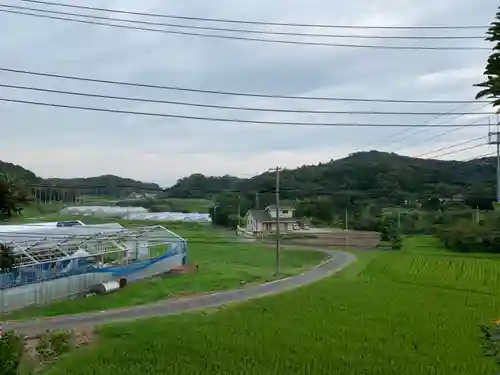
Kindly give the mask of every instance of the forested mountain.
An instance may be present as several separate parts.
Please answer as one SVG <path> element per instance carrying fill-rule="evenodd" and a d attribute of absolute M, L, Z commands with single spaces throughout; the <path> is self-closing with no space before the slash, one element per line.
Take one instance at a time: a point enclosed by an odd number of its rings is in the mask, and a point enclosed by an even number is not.
<path fill-rule="evenodd" d="M 416 199 L 430 196 L 451 197 L 457 194 L 471 194 L 494 198 L 496 174 L 496 159 L 488 158 L 466 162 L 411 158 L 391 153 L 371 151 L 353 154 L 346 158 L 317 165 L 305 166 L 290 170 L 284 170 L 281 174 L 281 194 L 284 199 L 315 197 L 319 195 L 344 195 L 369 199 L 382 200 L 393 203 L 400 203 L 410 199 Z M 257 192 L 272 192 L 275 188 L 275 174 L 265 173 L 249 179 L 240 179 L 231 176 L 217 177 L 208 177 L 198 174 L 180 180 L 165 192 L 174 197 L 192 197 L 205 198 L 224 191 L 238 191 L 246 195 L 251 195 Z"/>
<path fill-rule="evenodd" d="M 24 181 L 27 183 L 38 183 L 41 179 L 35 175 L 32 171 L 26 169 L 21 166 L 6 162 L 0 161 L 0 174 L 3 174 L 11 178 L 19 179 Z"/>
<path fill-rule="evenodd" d="M 169 196 L 183 198 L 210 198 L 214 195 L 224 191 L 239 189 L 242 181 L 245 181 L 237 177 L 228 175 L 220 177 L 205 176 L 202 174 L 194 174 L 192 175 L 181 179 L 174 185 L 166 190 L 166 192 Z"/>
<path fill-rule="evenodd" d="M 64 179 L 56 178 L 44 179 L 42 183 L 57 186 L 63 186 L 69 188 L 80 189 L 85 194 L 105 196 L 122 196 L 134 192 L 148 192 L 155 193 L 162 190 L 158 184 L 154 183 L 147 183 L 127 178 L 111 175 L 102 175 L 102 176 L 83 178 L 74 178 Z"/>
<path fill-rule="evenodd" d="M 140 193 L 138 192 L 148 193 L 146 192 L 156 193 L 162 190 L 158 184 L 152 183 L 147 183 L 127 178 L 111 175 L 107 175 L 85 178 L 69 178 L 65 179 L 55 178 L 45 179 L 38 177 L 35 173 L 20 166 L 5 162 L 0 161 L 0 174 L 4 174 L 11 179 L 22 180 L 27 185 L 31 187 L 37 187 L 41 190 L 48 189 L 49 185 L 53 191 L 59 189 L 76 194 L 97 195 L 101 196 L 122 197 L 133 192 Z"/>
<path fill-rule="evenodd" d="M 487 158 L 465 162 L 413 158 L 390 153 L 372 151 L 357 153 L 343 159 L 287 170 L 281 171 L 281 195 L 283 199 L 294 199 L 311 198 L 319 196 L 335 196 L 337 200 L 351 199 L 375 200 L 398 204 L 411 199 L 417 199 L 431 196 L 450 197 L 457 194 L 481 196 L 491 198 L 495 196 L 496 166 L 496 158 Z M 179 198 L 211 198 L 224 192 L 237 192 L 249 198 L 260 192 L 262 202 L 271 199 L 275 188 L 275 174 L 268 172 L 249 179 L 242 179 L 229 175 L 214 177 L 195 174 L 181 179 L 173 186 L 165 190 L 166 195 Z M 53 185 L 79 191 L 83 194 L 107 196 L 123 196 L 132 192 L 157 192 L 162 190 L 159 185 L 111 175 L 83 178 L 60 179 L 56 178 L 46 179 L 39 178 L 32 172 L 20 166 L 0 161 L 0 172 L 24 180 L 27 184 L 44 186 Z"/>

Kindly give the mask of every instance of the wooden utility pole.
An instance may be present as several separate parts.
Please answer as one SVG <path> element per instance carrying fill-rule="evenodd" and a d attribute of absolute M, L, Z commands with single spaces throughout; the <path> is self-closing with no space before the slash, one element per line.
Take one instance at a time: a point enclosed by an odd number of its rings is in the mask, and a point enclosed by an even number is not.
<path fill-rule="evenodd" d="M 237 232 L 239 227 L 240 226 L 241 210 L 240 195 L 237 195 Z"/>
<path fill-rule="evenodd" d="M 255 193 L 255 209 L 258 210 L 259 210 L 260 206 L 259 208 L 259 192 Z"/>
<path fill-rule="evenodd" d="M 345 212 L 345 247 L 348 248 L 349 246 L 349 242 L 348 225 L 348 210 L 346 207 Z"/>
<path fill-rule="evenodd" d="M 281 168 L 277 166 L 275 170 L 276 174 L 276 189 L 275 193 L 276 197 L 276 272 L 276 276 L 279 276 L 280 272 L 280 176 Z"/>

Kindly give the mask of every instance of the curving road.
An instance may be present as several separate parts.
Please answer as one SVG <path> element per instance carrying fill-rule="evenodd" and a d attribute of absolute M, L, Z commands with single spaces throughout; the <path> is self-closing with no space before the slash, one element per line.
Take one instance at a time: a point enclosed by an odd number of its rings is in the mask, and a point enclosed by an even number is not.
<path fill-rule="evenodd" d="M 299 275 L 241 289 L 176 300 L 166 300 L 150 304 L 126 308 L 72 315 L 68 315 L 27 321 L 10 321 L 3 324 L 4 330 L 15 330 L 27 336 L 37 335 L 47 330 L 89 328 L 110 323 L 177 314 L 198 309 L 217 307 L 229 303 L 243 301 L 283 292 L 303 286 L 331 275 L 343 269 L 355 261 L 356 257 L 352 254 L 340 251 L 320 249 L 309 249 L 315 251 L 319 251 L 329 254 L 331 258 L 312 269 Z"/>

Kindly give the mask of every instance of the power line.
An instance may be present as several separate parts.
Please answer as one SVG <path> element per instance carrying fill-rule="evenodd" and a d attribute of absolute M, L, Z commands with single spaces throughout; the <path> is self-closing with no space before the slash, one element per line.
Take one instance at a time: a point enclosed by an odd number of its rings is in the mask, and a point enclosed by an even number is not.
<path fill-rule="evenodd" d="M 461 125 L 457 125 L 454 129 L 448 130 L 444 132 L 419 142 L 420 143 L 432 140 L 437 139 L 443 136 L 460 130 L 465 128 L 471 124 L 477 123 L 481 121 L 489 119 L 489 115 L 475 120 L 471 122 Z M 411 136 L 416 136 L 425 132 L 425 129 L 420 129 L 413 133 L 399 138 L 394 141 L 390 142 L 391 143 L 400 142 L 405 139 Z M 477 111 L 489 105 L 485 104 L 473 110 Z M 459 119 L 465 115 L 459 115 L 451 119 L 454 120 Z M 400 151 L 403 147 L 402 145 L 401 147 L 397 148 L 394 152 Z M 474 113 L 475 115 L 479 115 L 484 113 Z"/>
<path fill-rule="evenodd" d="M 460 146 L 461 146 L 475 142 L 479 140 L 487 138 L 485 136 L 481 136 L 470 140 L 465 141 L 449 146 L 444 147 L 434 150 L 415 156 L 415 158 L 419 158 L 438 152 L 454 148 Z"/>
<path fill-rule="evenodd" d="M 295 36 L 306 37 L 342 38 L 351 39 L 387 39 L 410 40 L 468 40 L 473 39 L 482 40 L 486 39 L 484 35 L 468 36 L 408 36 L 376 35 L 329 34 L 325 33 L 284 32 L 274 31 L 227 28 L 180 24 L 157 22 L 100 16 L 77 13 L 57 11 L 44 9 L 20 6 L 16 6 L 0 4 L 0 7 L 12 9 L 33 11 L 38 12 L 52 14 L 81 17 L 109 21 L 156 26 L 202 30 L 252 34 L 265 35 Z"/>
<path fill-rule="evenodd" d="M 194 17 L 165 14 L 152 13 L 128 11 L 85 6 L 68 4 L 63 3 L 33 0 L 22 0 L 25 2 L 48 5 L 99 11 L 145 16 L 200 21 L 210 22 L 229 23 L 278 26 L 306 27 L 321 28 L 336 28 L 359 29 L 388 29 L 409 30 L 432 29 L 481 29 L 488 28 L 488 26 L 476 25 L 447 26 L 443 25 L 429 26 L 369 26 L 347 25 L 317 24 L 291 23 L 239 20 L 230 19 L 212 18 Z"/>
<path fill-rule="evenodd" d="M 0 67 L 0 71 L 12 73 L 48 77 L 52 78 L 65 79 L 97 83 L 122 85 L 123 86 L 138 87 L 176 91 L 188 92 L 208 94 L 234 96 L 267 98 L 278 99 L 301 100 L 332 101 L 357 102 L 403 103 L 426 104 L 457 104 L 480 103 L 485 103 L 489 104 L 492 102 L 485 100 L 413 100 L 388 99 L 351 98 L 341 97 L 324 97 L 302 96 L 293 96 L 274 94 L 239 92 L 234 92 L 215 90 L 196 89 L 174 86 L 169 86 L 149 84 L 137 83 L 122 81 L 100 79 L 41 72 L 37 72 L 10 68 Z"/>
<path fill-rule="evenodd" d="M 377 144 L 381 142 L 384 142 L 384 147 L 388 147 L 387 146 L 395 143 L 408 137 L 410 135 L 404 135 L 409 131 L 413 130 L 415 128 L 413 127 L 409 127 L 403 130 L 392 134 L 380 141 L 375 144 Z M 461 109 L 464 105 L 460 105 L 449 112 L 445 112 L 438 114 L 430 119 L 424 122 L 424 124 L 428 124 L 438 119 L 443 116 L 448 115 L 455 115 L 454 111 Z M 390 139 L 398 136 L 399 135 L 403 135 L 402 137 L 401 136 L 395 139 L 391 140 Z M 461 115 L 458 116 L 453 119 L 455 119 L 461 117 Z M 374 146 L 369 146 L 372 147 Z"/>
<path fill-rule="evenodd" d="M 492 50 L 488 47 L 474 47 L 462 46 L 458 47 L 416 46 L 400 46 L 378 45 L 355 44 L 337 43 L 315 42 L 300 41 L 276 39 L 268 39 L 249 37 L 214 34 L 208 34 L 191 32 L 149 28 L 134 26 L 129 26 L 77 19 L 40 14 L 28 13 L 20 11 L 0 9 L 0 12 L 50 19 L 83 24 L 89 24 L 133 30 L 138 30 L 156 32 L 168 34 L 190 36 L 202 37 L 220 39 L 272 43 L 295 45 L 326 47 L 338 47 L 353 48 L 376 49 L 401 50 L 439 50 L 456 51 L 460 50 L 463 51 Z M 78 17 L 84 17 L 91 18 L 92 16 L 82 15 Z"/>
<path fill-rule="evenodd" d="M 0 101 L 13 103 L 35 105 L 49 107 L 82 110 L 100 112 L 135 115 L 170 118 L 218 122 L 242 123 L 275 125 L 296 126 L 308 126 L 331 127 L 401 127 L 414 126 L 416 125 L 398 124 L 373 124 L 351 123 L 322 123 L 300 122 L 267 121 L 257 120 L 235 119 L 198 116 L 176 115 L 172 114 L 149 112 L 129 111 L 116 109 L 91 107 L 70 105 L 43 102 L 23 100 L 18 100 L 6 98 L 0 98 Z M 457 125 L 451 124 L 440 124 L 431 127 L 454 127 Z M 476 124 L 475 127 L 484 127 L 489 126 L 489 124 Z M 420 125 L 426 127 L 429 125 Z"/>
<path fill-rule="evenodd" d="M 484 158 L 491 156 L 496 155 L 496 151 L 494 151 L 492 152 L 478 156 L 471 158 L 461 161 L 464 162 L 477 161 Z"/>
<path fill-rule="evenodd" d="M 452 151 L 432 157 L 432 159 L 437 159 L 437 158 L 453 154 L 465 151 L 476 148 L 481 147 L 488 145 L 488 143 L 483 143 L 481 144 L 475 145 L 464 148 L 458 150 Z"/>
<path fill-rule="evenodd" d="M 454 129 L 448 130 L 446 131 L 430 137 L 420 142 L 427 142 L 438 139 L 444 136 L 461 130 L 465 128 L 470 126 L 471 124 L 475 124 L 481 121 L 487 120 L 491 116 L 487 116 L 478 119 L 472 122 L 462 125 L 458 126 Z M 417 133 L 415 134 L 421 134 L 419 133 L 421 132 Z"/>
<path fill-rule="evenodd" d="M 417 112 L 366 111 L 341 111 L 319 110 L 301 110 L 289 109 L 267 108 L 232 106 L 228 106 L 208 104 L 188 102 L 174 101 L 153 99 L 121 96 L 105 95 L 90 93 L 51 89 L 28 86 L 3 84 L 0 83 L 0 87 L 50 93 L 98 98 L 122 100 L 139 102 L 165 104 L 195 107 L 209 108 L 231 110 L 253 111 L 260 112 L 298 113 L 313 114 L 342 114 L 365 115 L 437 115 L 439 116 L 454 115 L 454 113 Z M 476 114 L 473 112 L 464 112 L 459 115 L 471 115 Z M 491 116 L 497 112 L 490 112 Z"/>

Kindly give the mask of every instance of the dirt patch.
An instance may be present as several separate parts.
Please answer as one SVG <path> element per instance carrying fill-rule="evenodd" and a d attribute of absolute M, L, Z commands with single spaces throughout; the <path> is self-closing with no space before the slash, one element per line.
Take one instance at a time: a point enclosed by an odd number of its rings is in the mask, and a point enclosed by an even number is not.
<path fill-rule="evenodd" d="M 38 347 L 42 338 L 42 334 L 39 332 L 32 332 L 34 333 L 25 337 L 25 345 L 24 356 L 20 366 L 24 370 L 19 373 L 31 373 L 46 367 L 58 359 L 58 357 L 54 357 L 49 359 L 41 357 L 40 352 Z M 70 331 L 69 352 L 85 346 L 89 345 L 95 341 L 96 335 L 94 331 L 94 327 L 80 327 Z"/>
<path fill-rule="evenodd" d="M 380 242 L 380 234 L 375 232 L 359 231 L 338 231 L 326 233 L 314 233 L 314 236 L 307 238 L 284 238 L 282 241 L 283 245 L 299 245 L 311 247 L 331 247 L 342 248 L 365 249 L 375 249 Z"/>

